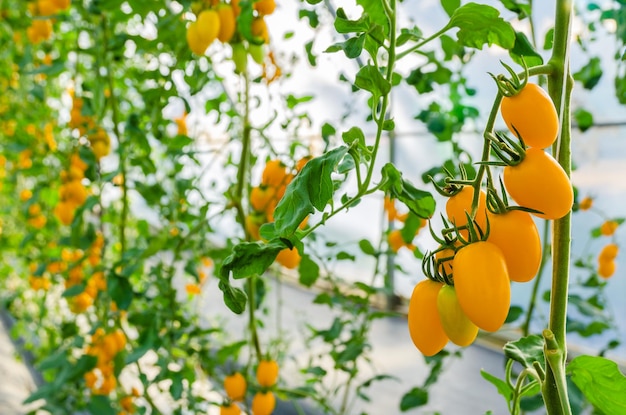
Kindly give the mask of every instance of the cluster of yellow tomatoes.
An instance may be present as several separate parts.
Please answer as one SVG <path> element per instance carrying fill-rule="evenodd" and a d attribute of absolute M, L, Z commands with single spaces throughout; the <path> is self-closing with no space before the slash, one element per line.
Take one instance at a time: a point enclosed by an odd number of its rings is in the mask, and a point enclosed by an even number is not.
<path fill-rule="evenodd" d="M 251 34 L 252 39 L 246 39 L 242 34 L 241 20 L 239 18 L 241 11 L 239 0 L 232 0 L 228 3 L 217 0 L 205 0 L 192 3 L 192 9 L 197 19 L 188 25 L 186 34 L 187 42 L 192 52 L 199 56 L 204 55 L 211 44 L 216 40 L 232 46 L 232 58 L 237 72 L 245 73 L 249 54 L 257 64 L 263 64 L 266 54 L 263 44 L 269 44 L 269 30 L 264 17 L 273 13 L 276 6 L 275 0 L 258 0 L 253 2 L 252 6 L 254 14 L 249 27 L 244 28 Z M 266 77 L 265 64 L 264 68 L 264 78 L 268 78 L 269 83 L 280 75 L 280 69 L 276 65 L 273 56 L 270 52 L 271 63 L 276 69 L 271 77 Z"/>
<path fill-rule="evenodd" d="M 278 363 L 270 359 L 259 361 L 256 372 L 256 380 L 260 388 L 255 394 L 252 399 L 251 406 L 251 411 L 252 415 L 269 415 L 274 411 L 276 404 L 276 399 L 274 394 L 271 389 L 276 383 L 278 379 L 279 367 Z M 247 389 L 247 381 L 241 372 L 235 372 L 225 377 L 224 382 L 224 389 L 228 398 L 222 405 L 220 409 L 220 415 L 241 415 L 241 409 L 237 403 L 244 401 Z"/>
<path fill-rule="evenodd" d="M 570 211 L 573 203 L 573 190 L 567 174 L 554 158 L 543 150 L 555 142 L 558 132 L 558 116 L 551 99 L 538 85 L 526 83 L 516 93 L 504 97 L 501 104 L 501 114 L 510 130 L 521 140 L 516 151 L 509 151 L 503 173 L 503 183 L 508 194 L 520 206 L 508 207 L 491 189 L 489 197 L 486 192 L 473 186 L 452 185 L 449 190 L 451 195 L 446 203 L 446 214 L 451 225 L 440 248 L 426 258 L 428 268 L 435 275 L 415 285 L 409 304 L 408 319 L 409 332 L 416 347 L 425 355 L 435 355 L 450 341 L 460 346 L 467 346 L 473 342 L 479 329 L 495 332 L 504 324 L 510 307 L 510 281 L 525 282 L 532 280 L 540 267 L 542 252 L 540 237 L 532 215 L 545 219 L 560 219 Z"/>
<path fill-rule="evenodd" d="M 294 174 L 278 158 L 267 162 L 264 168 L 260 185 L 252 188 L 250 192 L 250 204 L 252 211 L 246 216 L 246 228 L 252 239 L 257 240 L 261 239 L 259 231 L 261 225 L 274 221 L 274 210 L 278 202 L 284 195 L 287 185 L 292 181 Z M 285 267 L 291 269 L 296 268 L 302 259 L 296 248 L 291 249 L 285 249 L 280 252 L 275 260 Z M 310 158 L 306 157 L 299 160 L 296 164 L 296 172 L 299 171 Z M 306 218 L 300 226 L 303 227 L 308 223 Z"/>
<path fill-rule="evenodd" d="M 100 126 L 96 126 L 96 122 L 92 116 L 83 114 L 84 101 L 81 97 L 77 97 L 74 91 L 70 90 L 73 104 L 70 113 L 69 127 L 78 130 L 80 136 L 85 136 L 90 143 L 90 147 L 98 161 L 103 157 L 109 154 L 111 149 L 111 141 L 109 136 L 105 130 Z"/>
<path fill-rule="evenodd" d="M 114 372 L 115 368 L 114 359 L 117 354 L 124 350 L 127 341 L 124 333 L 119 329 L 106 333 L 103 328 L 98 328 L 91 337 L 91 341 L 86 350 L 86 354 L 96 357 L 97 359 L 96 367 L 84 375 L 85 383 L 92 391 L 92 393 L 99 395 L 108 395 L 114 390 L 117 384 L 116 376 Z"/>
<path fill-rule="evenodd" d="M 62 183 L 59 189 L 59 201 L 54 209 L 54 213 L 61 223 L 65 225 L 71 224 L 74 218 L 75 212 L 78 208 L 84 204 L 88 196 L 88 192 L 83 183 L 84 174 L 88 166 L 80 157 L 78 154 L 74 153 L 70 158 L 69 168 L 61 172 L 61 179 Z"/>
<path fill-rule="evenodd" d="M 72 0 L 37 0 L 37 1 L 29 3 L 29 10 L 33 18 L 30 27 L 27 28 L 27 37 L 31 43 L 36 44 L 49 39 L 52 35 L 53 31 L 53 16 L 69 8 Z"/>

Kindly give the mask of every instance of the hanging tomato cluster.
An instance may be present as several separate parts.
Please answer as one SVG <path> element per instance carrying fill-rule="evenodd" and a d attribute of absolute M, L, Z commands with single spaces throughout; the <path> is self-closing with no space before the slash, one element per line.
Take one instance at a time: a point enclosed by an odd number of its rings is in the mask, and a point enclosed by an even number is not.
<path fill-rule="evenodd" d="M 251 402 L 251 411 L 252 415 L 269 415 L 274 411 L 276 404 L 276 399 L 272 389 L 278 380 L 279 366 L 276 361 L 269 359 L 264 359 L 259 362 L 256 372 L 256 378 L 259 389 L 254 395 Z M 228 399 L 224 401 L 220 408 L 220 415 L 238 415 L 242 413 L 241 409 L 237 402 L 244 402 L 247 389 L 247 381 L 241 372 L 234 372 L 224 378 L 223 386 Z"/>
<path fill-rule="evenodd" d="M 52 36 L 53 30 L 53 16 L 68 9 L 72 0 L 38 0 L 29 4 L 28 7 L 33 18 L 30 25 L 27 29 L 27 37 L 32 44 L 36 44 L 48 40 Z"/>
<path fill-rule="evenodd" d="M 538 85 L 527 83 L 528 75 L 523 81 L 507 66 L 512 76 L 511 80 L 501 77 L 495 78 L 503 98 L 500 107 L 501 114 L 506 124 L 517 140 L 510 138 L 505 134 L 486 134 L 484 154 L 488 157 L 491 149 L 498 161 L 482 160 L 478 176 L 470 181 L 462 168 L 461 179 L 447 178 L 445 187 L 436 190 L 448 197 L 442 237 L 433 236 L 441 246 L 424 258 L 423 267 L 428 278 L 415 286 L 409 303 L 408 318 L 409 331 L 414 344 L 424 355 L 431 356 L 442 350 L 449 341 L 460 346 L 467 346 L 475 340 L 479 329 L 491 332 L 499 330 L 506 320 L 510 305 L 510 282 L 530 282 L 538 272 L 542 258 L 541 240 L 532 216 L 549 220 L 558 220 L 569 213 L 573 203 L 573 190 L 566 172 L 553 157 L 543 150 L 556 142 L 559 126 L 557 111 L 548 94 Z M 494 186 L 495 178 L 490 166 L 503 166 L 499 189 Z M 483 174 L 487 177 L 486 191 L 482 189 Z M 516 202 L 518 206 L 509 206 L 508 196 Z"/>
<path fill-rule="evenodd" d="M 280 69 L 276 63 L 273 53 L 266 48 L 270 41 L 269 32 L 265 17 L 273 13 L 276 6 L 275 0 L 266 0 L 248 1 L 230 0 L 230 2 L 221 2 L 217 0 L 209 1 L 197 1 L 192 4 L 191 9 L 196 16 L 196 20 L 190 23 L 187 28 L 186 36 L 189 47 L 193 53 L 200 56 L 204 55 L 211 44 L 216 40 L 224 44 L 230 44 L 232 48 L 232 58 L 237 73 L 245 73 L 247 69 L 249 55 L 257 64 L 263 65 L 263 77 L 269 84 L 281 75 Z M 274 67 L 273 71 L 268 71 L 269 66 Z M 269 58 L 267 63 L 265 57 Z"/>
<path fill-rule="evenodd" d="M 109 395 L 115 388 L 117 384 L 115 373 L 115 359 L 116 355 L 124 350 L 127 342 L 125 334 L 120 329 L 106 333 L 102 328 L 98 328 L 91 337 L 91 343 L 87 346 L 86 354 L 97 358 L 96 367 L 83 375 L 86 383 L 94 395 Z"/>

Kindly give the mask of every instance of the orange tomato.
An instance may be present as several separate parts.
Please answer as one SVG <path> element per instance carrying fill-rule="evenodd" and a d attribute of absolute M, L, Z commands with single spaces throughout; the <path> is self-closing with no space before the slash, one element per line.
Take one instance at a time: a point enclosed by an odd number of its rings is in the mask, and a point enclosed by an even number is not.
<path fill-rule="evenodd" d="M 542 246 L 538 230 L 530 214 L 520 210 L 512 210 L 502 214 L 487 213 L 490 225 L 490 232 L 488 241 L 496 245 L 501 250 L 507 265 L 508 274 L 511 281 L 520 282 L 527 282 L 534 278 L 540 267 L 542 256 Z"/>
<path fill-rule="evenodd" d="M 274 411 L 276 404 L 276 399 L 272 391 L 267 392 L 257 392 L 254 396 L 251 405 L 252 415 L 270 415 Z"/>
<path fill-rule="evenodd" d="M 258 382 L 260 386 L 265 387 L 269 387 L 273 386 L 276 382 L 278 378 L 279 367 L 277 362 L 273 360 L 261 360 L 258 365 L 256 372 L 256 377 Z"/>
<path fill-rule="evenodd" d="M 219 16 L 220 25 L 219 26 L 219 31 L 217 36 L 218 40 L 225 43 L 229 42 L 232 38 L 235 32 L 236 28 L 236 17 L 233 10 L 232 5 L 222 4 L 218 7 L 217 12 Z"/>
<path fill-rule="evenodd" d="M 286 268 L 291 269 L 295 269 L 300 264 L 301 258 L 300 254 L 296 248 L 290 249 L 286 248 L 281 250 L 277 256 L 276 259 L 277 262 Z"/>
<path fill-rule="evenodd" d="M 433 356 L 442 350 L 449 340 L 443 328 L 438 314 L 437 299 L 440 290 L 444 284 L 427 279 L 421 281 L 415 286 L 410 299 L 408 310 L 408 327 L 410 336 L 414 344 L 419 351 L 426 356 Z"/>
<path fill-rule="evenodd" d="M 470 186 L 465 186 L 460 191 L 449 198 L 446 203 L 446 213 L 452 224 L 456 224 L 457 227 L 461 227 L 468 224 L 466 213 L 471 214 L 472 208 L 472 203 L 474 195 L 474 188 Z M 475 221 L 483 232 L 486 230 L 486 193 L 481 190 L 478 200 L 478 207 L 476 211 Z M 462 235 L 468 235 L 467 231 L 461 231 Z"/>
<path fill-rule="evenodd" d="M 241 373 L 236 372 L 231 375 L 225 377 L 224 382 L 224 388 L 227 395 L 231 400 L 236 401 L 241 401 L 244 399 L 247 387 L 247 383 L 245 379 Z"/>
<path fill-rule="evenodd" d="M 276 5 L 275 0 L 258 0 L 253 4 L 254 10 L 255 10 L 261 15 L 269 15 L 273 13 L 275 9 Z"/>
<path fill-rule="evenodd" d="M 510 131 L 523 140 L 526 145 L 540 149 L 546 148 L 552 145 L 556 139 L 559 128 L 559 123 L 557 111 L 549 95 L 537 84 L 527 83 L 523 89 L 516 95 L 509 97 L 503 97 L 501 105 L 501 114 L 506 124 Z"/>
<path fill-rule="evenodd" d="M 506 189 L 514 201 L 521 206 L 543 212 L 534 214 L 540 218 L 553 220 L 562 218 L 571 210 L 573 202 L 573 190 L 569 179 L 564 170 L 553 157 L 541 149 L 537 148 L 529 148 L 526 152 L 524 159 L 517 165 L 504 167 L 503 179 Z"/>
<path fill-rule="evenodd" d="M 475 325 L 484 330 L 493 332 L 498 330 L 506 319 L 510 305 L 510 283 L 505 260 L 501 250 L 492 242 L 480 241 L 465 246 L 457 251 L 453 263 L 455 288 L 459 303 L 464 312 Z"/>

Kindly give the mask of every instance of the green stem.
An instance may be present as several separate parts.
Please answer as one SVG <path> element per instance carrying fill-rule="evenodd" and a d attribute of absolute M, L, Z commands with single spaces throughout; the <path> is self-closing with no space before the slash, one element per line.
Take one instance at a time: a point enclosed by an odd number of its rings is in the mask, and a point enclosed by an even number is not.
<path fill-rule="evenodd" d="M 566 319 L 568 298 L 571 234 L 571 212 L 564 217 L 553 222 L 553 273 L 550 308 L 549 337 L 544 333 L 546 340 L 545 353 L 548 364 L 546 368 L 546 379 L 542 391 L 548 415 L 572 414 L 569 405 L 565 380 L 565 366 L 567 353 L 566 340 Z M 560 116 L 560 136 L 553 149 L 555 157 L 569 177 L 571 170 L 571 128 L 570 101 L 573 84 L 569 70 L 569 52 L 573 4 L 572 0 L 558 0 L 556 4 L 556 14 L 553 52 L 549 63 L 553 66 L 554 71 L 548 78 L 548 90 Z"/>
<path fill-rule="evenodd" d="M 549 221 L 544 221 L 543 238 L 543 246 L 541 262 L 537 275 L 534 282 L 526 316 L 522 329 L 523 336 L 528 336 L 530 327 L 530 323 L 533 315 L 539 288 L 546 265 L 551 256 L 551 251 L 550 253 L 551 246 L 548 240 L 550 235 L 550 225 Z"/>
<path fill-rule="evenodd" d="M 250 110 L 250 81 L 246 71 L 243 75 L 244 87 L 244 108 L 242 139 L 242 153 L 237 174 L 237 184 L 235 197 L 234 201 L 239 219 L 241 224 L 244 229 L 245 239 L 250 241 L 250 235 L 246 226 L 245 213 L 242 202 L 249 178 L 248 171 L 249 170 L 251 139 Z M 248 297 L 249 328 L 252 343 L 259 361 L 263 358 L 257 331 L 256 316 L 256 277 L 254 276 L 247 280 Z"/>
<path fill-rule="evenodd" d="M 120 250 L 120 258 L 122 258 L 126 250 L 126 228 L 129 211 L 128 188 L 127 182 L 126 157 L 126 145 L 119 127 L 120 118 L 118 110 L 118 105 L 115 93 L 114 86 L 113 69 L 111 63 L 114 59 L 105 59 L 107 75 L 107 82 L 110 92 L 109 101 L 111 109 L 113 125 L 113 129 L 118 141 L 119 168 L 122 179 L 121 187 L 122 193 L 122 209 L 119 226 Z M 106 17 L 102 17 L 103 40 L 105 51 L 105 56 L 107 51 L 106 49 L 109 42 L 109 28 L 107 22 Z"/>
<path fill-rule="evenodd" d="M 368 188 L 370 184 L 375 166 L 375 161 L 379 148 L 383 130 L 383 125 L 386 117 L 390 99 L 390 91 L 383 95 L 379 118 L 375 118 L 377 123 L 377 129 L 375 142 L 371 154 L 371 162 L 368 168 L 367 174 L 362 186 L 359 190 Z M 391 0 L 388 5 L 389 10 L 387 10 L 389 25 L 389 37 L 388 58 L 386 74 L 386 79 L 391 86 L 396 58 L 396 5 L 395 0 Z M 376 104 L 373 105 L 374 109 Z"/>

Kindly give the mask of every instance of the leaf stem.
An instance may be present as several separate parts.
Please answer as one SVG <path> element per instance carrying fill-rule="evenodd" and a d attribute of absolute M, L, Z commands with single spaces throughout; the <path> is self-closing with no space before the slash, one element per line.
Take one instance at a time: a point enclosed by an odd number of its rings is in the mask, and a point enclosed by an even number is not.
<path fill-rule="evenodd" d="M 545 269 L 545 267 L 551 256 L 551 245 L 548 240 L 550 236 L 550 225 L 549 221 L 544 221 L 542 256 L 540 266 L 534 282 L 525 320 L 522 326 L 522 332 L 523 336 L 529 336 L 530 324 L 532 318 L 539 288 Z"/>

